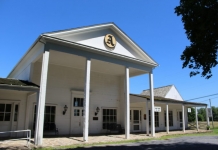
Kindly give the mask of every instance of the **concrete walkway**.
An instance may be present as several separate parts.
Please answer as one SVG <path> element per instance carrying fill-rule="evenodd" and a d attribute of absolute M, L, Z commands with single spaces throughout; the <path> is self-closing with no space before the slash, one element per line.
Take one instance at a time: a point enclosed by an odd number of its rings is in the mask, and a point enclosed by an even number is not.
<path fill-rule="evenodd" d="M 116 135 L 118 134 L 111 134 L 109 135 L 103 135 L 89 136 L 89 141 L 87 142 L 83 142 L 83 137 L 77 137 L 73 136 L 65 137 L 50 137 L 46 138 L 46 136 L 43 140 L 43 147 L 55 147 L 67 145 L 72 145 L 77 144 L 75 145 L 84 144 L 91 144 L 95 143 L 108 142 L 125 141 L 126 140 L 124 134 Z M 23 149 L 28 149 L 26 145 L 27 142 L 25 140 L 21 140 L 15 141 L 5 140 L 7 141 L 0 141 L 0 149 L 8 149 L 12 150 Z M 142 139 L 148 139 L 153 137 L 149 136 L 148 136 L 144 133 L 137 133 L 135 134 L 130 134 L 130 139 L 127 140 Z M 199 130 L 198 132 L 195 130 L 186 130 L 186 132 L 185 133 L 182 131 L 172 131 L 167 135 L 184 134 L 191 133 L 205 132 L 209 132 L 211 131 L 203 130 Z M 157 132 L 155 138 L 157 138 L 168 134 L 165 132 Z M 33 140 L 35 139 L 32 139 L 32 144 L 31 142 L 30 147 L 34 147 Z"/>

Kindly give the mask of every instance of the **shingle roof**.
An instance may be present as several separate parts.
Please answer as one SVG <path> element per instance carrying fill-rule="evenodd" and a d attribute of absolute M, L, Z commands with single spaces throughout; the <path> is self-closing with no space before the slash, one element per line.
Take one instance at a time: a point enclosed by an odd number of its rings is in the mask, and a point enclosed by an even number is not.
<path fill-rule="evenodd" d="M 207 104 L 203 103 L 190 102 L 184 101 L 179 101 L 175 99 L 167 98 L 160 97 L 156 96 L 154 96 L 154 102 L 157 102 L 170 103 L 182 104 L 189 105 L 193 105 L 197 106 L 195 105 L 202 106 L 207 106 Z M 130 94 L 130 95 L 138 97 L 145 98 L 145 99 L 144 103 L 146 100 L 146 98 L 149 102 L 150 100 L 150 96 L 146 95 L 132 94 Z"/>
<path fill-rule="evenodd" d="M 157 88 L 154 88 L 154 96 L 159 97 L 165 97 L 169 91 L 172 87 L 174 85 L 170 85 L 161 87 Z M 150 93 L 150 90 L 149 89 L 147 90 L 142 90 L 144 91 L 140 94 L 143 95 L 148 95 L 149 97 Z"/>
<path fill-rule="evenodd" d="M 33 83 L 28 81 L 15 79 L 5 78 L 0 78 L 0 85 L 9 85 L 20 86 L 31 87 L 35 87 L 39 88 L 39 86 Z"/>

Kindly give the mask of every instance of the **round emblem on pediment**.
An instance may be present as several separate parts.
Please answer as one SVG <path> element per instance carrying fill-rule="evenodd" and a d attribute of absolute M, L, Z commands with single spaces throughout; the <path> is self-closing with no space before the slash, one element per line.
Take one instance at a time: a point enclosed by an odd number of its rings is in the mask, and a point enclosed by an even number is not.
<path fill-rule="evenodd" d="M 104 39 L 105 44 L 110 48 L 115 48 L 116 44 L 116 40 L 114 36 L 110 34 L 107 34 Z"/>

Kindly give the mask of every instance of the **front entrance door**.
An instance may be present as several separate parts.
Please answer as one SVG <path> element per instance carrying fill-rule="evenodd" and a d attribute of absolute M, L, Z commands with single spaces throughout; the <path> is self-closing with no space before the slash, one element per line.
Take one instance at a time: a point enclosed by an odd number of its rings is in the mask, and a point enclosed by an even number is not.
<path fill-rule="evenodd" d="M 71 134 L 82 134 L 83 132 L 83 117 L 84 111 L 83 104 L 84 98 L 81 97 L 84 96 L 80 93 L 82 95 L 78 95 L 78 97 L 73 97 L 72 102 L 72 112 L 71 110 L 72 115 L 70 116 L 72 116 L 71 121 Z"/>
<path fill-rule="evenodd" d="M 74 108 L 73 113 L 73 117 L 72 130 L 72 134 L 82 134 L 83 128 L 83 108 Z"/>
<path fill-rule="evenodd" d="M 140 132 L 141 130 L 141 110 L 139 110 L 133 109 L 132 111 L 132 115 L 133 113 L 131 120 L 132 118 L 132 131 L 135 132 Z"/>
<path fill-rule="evenodd" d="M 177 123 L 178 121 L 177 125 L 178 123 L 178 128 L 180 128 L 180 130 L 183 126 L 182 113 L 182 111 L 178 111 L 177 114 Z"/>

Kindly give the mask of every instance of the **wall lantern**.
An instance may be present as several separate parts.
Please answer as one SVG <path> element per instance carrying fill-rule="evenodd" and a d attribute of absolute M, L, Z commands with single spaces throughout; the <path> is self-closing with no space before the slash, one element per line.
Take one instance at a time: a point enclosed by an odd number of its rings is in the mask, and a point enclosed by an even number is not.
<path fill-rule="evenodd" d="M 63 114 L 64 116 L 68 108 L 65 104 Z"/>
<path fill-rule="evenodd" d="M 98 106 L 96 109 L 95 116 L 99 113 L 100 110 Z"/>

